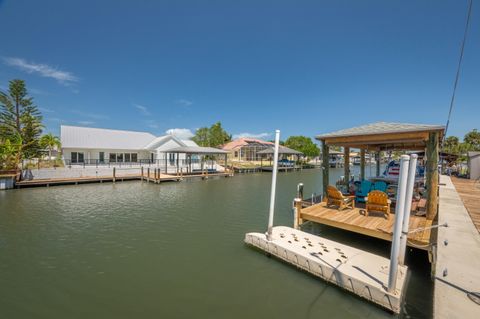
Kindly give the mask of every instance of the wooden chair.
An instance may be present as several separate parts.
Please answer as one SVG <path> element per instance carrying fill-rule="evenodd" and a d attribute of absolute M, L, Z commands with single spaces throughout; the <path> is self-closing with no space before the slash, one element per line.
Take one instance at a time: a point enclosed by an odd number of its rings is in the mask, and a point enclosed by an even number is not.
<path fill-rule="evenodd" d="M 391 200 L 388 199 L 388 195 L 384 192 L 378 190 L 374 190 L 369 193 L 366 199 L 366 208 L 365 215 L 368 216 L 370 212 L 380 212 L 384 214 L 387 219 L 389 218 L 390 214 L 390 208 Z"/>
<path fill-rule="evenodd" d="M 351 208 L 351 209 L 355 208 L 355 203 L 354 199 L 355 197 L 354 195 L 350 196 L 344 196 L 338 189 L 333 186 L 329 185 L 328 187 L 327 185 L 327 207 L 332 205 L 337 206 L 339 210 L 343 210 L 345 208 Z"/>

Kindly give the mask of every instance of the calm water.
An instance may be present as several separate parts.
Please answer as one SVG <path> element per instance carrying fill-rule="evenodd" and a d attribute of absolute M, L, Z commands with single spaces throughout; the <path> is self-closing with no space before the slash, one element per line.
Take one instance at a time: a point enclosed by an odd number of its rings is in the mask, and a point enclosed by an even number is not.
<path fill-rule="evenodd" d="M 135 182 L 24 189 L 0 192 L 0 318 L 280 318 L 392 318 L 390 314 L 350 294 L 244 245 L 244 233 L 252 231 L 264 231 L 266 227 L 271 174 L 263 173 L 200 181 L 190 181 L 157 185 Z M 431 286 L 427 256 L 424 252 L 410 252 L 407 261 L 412 271 L 405 306 L 407 317 L 431 317 Z M 304 182 L 306 194 L 322 191 L 320 170 L 305 170 L 301 172 L 279 173 L 275 224 L 292 225 L 291 205 L 297 182 Z M 307 230 L 387 256 L 389 252 L 389 243 L 318 226 L 306 226 Z M 333 181 L 342 173 L 340 168 L 330 175 Z"/>

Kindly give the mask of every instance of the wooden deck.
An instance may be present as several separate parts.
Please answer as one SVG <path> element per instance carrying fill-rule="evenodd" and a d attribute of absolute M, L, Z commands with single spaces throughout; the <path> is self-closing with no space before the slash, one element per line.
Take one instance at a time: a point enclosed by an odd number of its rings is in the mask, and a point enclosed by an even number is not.
<path fill-rule="evenodd" d="M 394 221 L 394 215 L 392 214 L 389 219 L 385 219 L 381 214 L 371 214 L 367 217 L 362 213 L 363 208 L 347 209 L 340 211 L 334 208 L 327 208 L 324 202 L 302 209 L 300 217 L 305 221 L 310 221 L 353 232 L 359 233 L 368 236 L 390 241 L 392 240 L 392 233 Z M 431 232 L 429 229 L 409 234 L 408 239 L 408 246 L 424 250 L 428 250 L 431 239 Z M 411 230 L 419 228 L 428 227 L 432 225 L 432 221 L 423 216 L 411 216 L 409 228 Z"/>
<path fill-rule="evenodd" d="M 451 179 L 467 210 L 476 228 L 480 233 L 480 182 L 475 182 L 475 180 L 465 179 L 461 178 L 457 178 L 452 176 Z"/>
<path fill-rule="evenodd" d="M 180 175 L 162 174 L 157 175 L 152 171 L 149 175 L 145 172 L 142 179 L 142 174 L 127 174 L 112 176 L 114 175 L 100 176 L 91 176 L 81 177 L 63 178 L 41 179 L 25 180 L 14 183 L 16 188 L 26 187 L 62 185 L 89 183 L 117 182 L 131 180 L 141 180 L 149 182 L 158 183 L 172 181 L 180 181 L 184 179 L 199 178 L 206 178 L 218 176 L 223 176 L 227 177 L 232 175 L 229 172 L 225 173 L 221 172 L 217 173 L 203 174 L 184 174 Z"/>

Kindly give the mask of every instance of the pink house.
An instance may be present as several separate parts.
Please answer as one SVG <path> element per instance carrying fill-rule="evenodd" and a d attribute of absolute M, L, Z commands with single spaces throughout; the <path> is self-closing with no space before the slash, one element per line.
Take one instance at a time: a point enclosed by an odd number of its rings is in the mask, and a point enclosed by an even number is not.
<path fill-rule="evenodd" d="M 275 144 L 274 143 L 261 140 L 253 138 L 239 138 L 228 143 L 223 146 L 222 149 L 229 152 L 229 158 L 234 160 L 251 161 L 258 161 L 261 159 L 261 155 L 256 153 L 271 147 Z"/>

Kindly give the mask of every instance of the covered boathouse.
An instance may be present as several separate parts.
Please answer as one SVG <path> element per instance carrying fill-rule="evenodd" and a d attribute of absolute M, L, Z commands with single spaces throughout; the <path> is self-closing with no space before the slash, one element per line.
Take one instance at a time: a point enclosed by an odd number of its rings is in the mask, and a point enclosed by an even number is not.
<path fill-rule="evenodd" d="M 345 181 L 349 181 L 350 149 L 360 149 L 360 179 L 365 181 L 365 152 L 374 152 L 376 159 L 376 176 L 380 177 L 380 163 L 379 156 L 381 151 L 395 151 L 420 150 L 425 151 L 426 156 L 424 185 L 421 193 L 426 212 L 419 214 L 412 213 L 410 218 L 409 229 L 417 231 L 409 233 L 407 245 L 421 249 L 429 250 L 431 246 L 431 226 L 436 224 L 436 217 L 438 209 L 438 187 L 439 183 L 438 160 L 439 148 L 444 132 L 444 126 L 438 125 L 411 124 L 378 122 L 315 136 L 321 142 L 322 148 L 323 189 L 324 199 L 327 195 L 327 186 L 334 184 L 329 179 L 329 146 L 339 146 L 343 148 L 344 154 L 344 169 Z M 332 207 L 327 207 L 325 201 L 302 209 L 298 215 L 299 223 L 310 221 L 373 237 L 391 241 L 394 221 L 394 217 L 386 218 L 382 215 L 371 215 L 365 214 L 365 206 L 361 203 L 356 204 L 352 209 L 339 210 Z M 390 211 L 394 212 L 394 203 Z"/>

